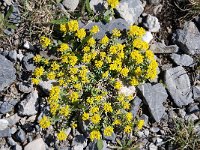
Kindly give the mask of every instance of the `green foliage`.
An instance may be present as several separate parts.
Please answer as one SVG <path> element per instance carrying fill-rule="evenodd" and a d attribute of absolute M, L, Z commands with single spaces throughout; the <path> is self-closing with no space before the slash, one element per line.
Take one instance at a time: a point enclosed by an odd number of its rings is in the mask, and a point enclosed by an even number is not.
<path fill-rule="evenodd" d="M 15 25 L 9 22 L 9 18 L 13 11 L 13 6 L 10 6 L 10 7 L 5 16 L 3 15 L 5 14 L 0 13 L 0 37 L 4 35 L 3 32 L 5 29 L 10 29 L 8 28 L 13 29 L 17 28 L 16 27 Z"/>

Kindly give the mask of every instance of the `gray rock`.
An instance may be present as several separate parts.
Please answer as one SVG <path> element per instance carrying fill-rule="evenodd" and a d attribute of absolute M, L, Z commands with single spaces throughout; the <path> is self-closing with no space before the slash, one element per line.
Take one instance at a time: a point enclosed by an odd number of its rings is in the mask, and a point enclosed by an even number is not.
<path fill-rule="evenodd" d="M 194 122 L 195 121 L 199 119 L 195 114 L 190 114 L 185 116 L 185 120 Z"/>
<path fill-rule="evenodd" d="M 93 37 L 96 39 L 98 39 L 98 40 L 103 38 L 107 30 L 106 25 L 102 24 L 104 23 L 99 22 L 95 23 L 97 22 L 93 22 L 89 23 L 82 28 L 84 28 L 90 30 L 93 26 L 97 25 L 99 28 L 99 32 L 94 35 Z"/>
<path fill-rule="evenodd" d="M 18 122 L 19 122 L 20 118 L 17 114 L 15 114 L 5 119 L 9 122 L 9 126 L 13 126 L 14 125 Z"/>
<path fill-rule="evenodd" d="M 160 28 L 160 24 L 157 18 L 158 17 L 153 16 L 149 14 L 148 16 L 147 14 L 147 18 L 146 16 L 143 22 L 143 26 L 147 28 L 150 32 L 159 32 Z"/>
<path fill-rule="evenodd" d="M 9 86 L 15 81 L 16 77 L 15 72 L 16 74 L 16 71 L 12 63 L 4 57 L 5 56 L 0 55 L 0 91 L 1 91 L 5 90 L 3 89 Z"/>
<path fill-rule="evenodd" d="M 111 34 L 112 32 L 112 30 L 116 28 L 122 31 L 124 30 L 128 30 L 129 28 L 129 26 L 127 22 L 126 21 L 126 20 L 119 18 L 120 19 L 115 19 L 111 20 L 109 24 L 108 23 L 107 32 L 108 30 Z"/>
<path fill-rule="evenodd" d="M 84 148 L 87 146 L 87 138 L 86 138 L 82 135 L 78 135 L 73 138 L 71 146 L 80 145 Z"/>
<path fill-rule="evenodd" d="M 81 144 L 77 145 L 74 145 L 72 148 L 72 150 L 83 150 L 83 145 L 79 145 Z"/>
<path fill-rule="evenodd" d="M 180 55 L 176 54 L 171 54 L 171 58 L 177 65 L 184 66 L 191 66 L 191 68 L 194 64 L 194 61 L 192 57 L 188 55 L 184 54 Z"/>
<path fill-rule="evenodd" d="M 179 66 L 178 67 L 169 69 L 165 72 L 165 82 L 168 90 L 171 96 L 174 101 L 174 102 L 178 107 L 182 107 L 184 105 L 188 105 L 188 104 L 193 102 L 191 88 L 190 81 L 189 77 L 183 67 Z"/>
<path fill-rule="evenodd" d="M 37 112 L 36 107 L 38 99 L 38 94 L 37 90 L 34 90 L 33 92 L 28 95 L 27 96 L 25 99 L 18 104 L 18 111 L 19 115 L 26 116 L 24 115 L 30 116 L 35 115 Z"/>
<path fill-rule="evenodd" d="M 7 5 L 11 5 L 12 4 L 12 0 L 3 0 Z"/>
<path fill-rule="evenodd" d="M 14 107 L 14 105 L 8 102 L 0 102 L 0 113 L 5 114 L 12 111 Z"/>
<path fill-rule="evenodd" d="M 5 34 L 9 36 L 14 34 L 14 29 L 5 29 L 4 31 L 4 35 Z"/>
<path fill-rule="evenodd" d="M 7 141 L 10 146 L 13 146 L 17 144 L 13 139 L 14 138 L 11 137 L 7 138 Z"/>
<path fill-rule="evenodd" d="M 156 54 L 163 54 L 170 53 L 174 53 L 178 52 L 179 47 L 177 45 L 173 45 L 167 46 L 165 44 L 157 42 L 156 42 L 150 46 L 150 49 Z"/>
<path fill-rule="evenodd" d="M 9 122 L 5 119 L 0 119 L 0 130 L 3 130 L 7 128 L 9 124 Z"/>
<path fill-rule="evenodd" d="M 178 114 L 181 118 L 185 118 L 186 114 L 185 110 L 184 109 L 180 109 L 178 110 Z"/>
<path fill-rule="evenodd" d="M 195 100 L 200 98 L 200 85 L 196 85 L 198 86 L 194 86 L 193 89 L 193 97 Z"/>
<path fill-rule="evenodd" d="M 21 62 L 24 56 L 20 50 L 19 49 L 19 53 L 17 55 L 17 59 Z"/>
<path fill-rule="evenodd" d="M 91 0 L 90 3 L 90 8 L 95 12 L 102 12 L 102 11 L 107 9 L 108 7 L 107 2 L 106 4 L 104 0 Z"/>
<path fill-rule="evenodd" d="M 161 130 L 157 127 L 151 127 L 150 130 L 151 132 L 156 133 L 160 131 Z"/>
<path fill-rule="evenodd" d="M 22 62 L 23 62 L 23 65 L 27 71 L 34 71 L 35 67 L 33 63 L 33 59 L 34 55 L 30 53 L 27 53 L 25 57 L 24 55 Z"/>
<path fill-rule="evenodd" d="M 53 80 L 48 80 L 50 81 L 40 81 L 39 85 L 40 87 L 43 91 L 43 93 L 44 91 L 47 95 L 51 89 L 52 86 L 54 82 L 57 82 Z"/>
<path fill-rule="evenodd" d="M 145 34 L 142 38 L 142 40 L 148 43 L 150 43 L 150 42 L 153 38 L 153 36 L 151 32 L 147 31 L 146 32 Z"/>
<path fill-rule="evenodd" d="M 194 23 L 195 22 L 187 22 L 184 24 L 184 28 L 182 30 L 180 29 L 176 30 L 176 32 L 173 36 L 173 39 L 174 41 L 185 53 L 194 55 L 195 54 L 200 54 L 200 34 L 198 30 L 198 29 Z"/>
<path fill-rule="evenodd" d="M 23 143 L 26 139 L 26 135 L 24 131 L 21 129 L 19 129 L 14 135 L 14 139 L 19 142 Z"/>
<path fill-rule="evenodd" d="M 155 120 L 155 121 L 159 122 L 163 116 L 165 112 L 165 107 L 163 106 L 163 102 L 165 102 L 168 96 L 168 95 L 163 85 L 159 83 L 155 85 L 152 86 L 152 85 L 148 83 L 146 84 L 141 85 L 138 87 L 144 98 L 145 102 L 148 106 L 150 112 L 152 116 Z"/>
<path fill-rule="evenodd" d="M 28 41 L 25 41 L 23 45 L 24 48 L 28 50 L 34 50 L 34 48 L 32 44 Z"/>
<path fill-rule="evenodd" d="M 12 7 L 13 5 L 13 11 L 9 17 L 9 21 L 15 24 L 17 24 L 21 22 L 21 17 L 19 9 L 18 5 L 19 6 L 17 3 L 13 3 Z"/>
<path fill-rule="evenodd" d="M 19 82 L 18 88 L 20 92 L 25 93 L 30 93 L 33 89 L 33 85 L 27 82 L 21 82 L 20 84 Z"/>
<path fill-rule="evenodd" d="M 17 54 L 16 50 L 12 50 L 11 52 L 10 50 L 8 56 L 9 60 L 10 60 L 14 62 L 16 62 L 17 58 Z"/>
<path fill-rule="evenodd" d="M 115 132 L 114 134 L 113 132 L 111 136 L 104 136 L 104 139 L 107 140 L 112 141 L 112 143 L 115 143 L 116 136 Z"/>
<path fill-rule="evenodd" d="M 116 9 L 120 15 L 120 16 L 126 20 L 129 25 L 131 25 L 137 22 L 138 18 L 142 13 L 144 9 L 141 1 L 139 0 L 121 0 L 119 5 L 118 5 Z"/>
<path fill-rule="evenodd" d="M 11 129 L 9 128 L 7 128 L 3 130 L 0 130 L 0 138 L 7 137 L 11 137 Z"/>
<path fill-rule="evenodd" d="M 40 139 L 37 139 L 27 144 L 24 148 L 24 150 L 46 150 L 45 145 L 45 144 L 42 138 L 38 138 Z"/>
<path fill-rule="evenodd" d="M 197 104 L 194 103 L 190 105 L 187 109 L 187 113 L 190 114 L 194 113 L 198 113 L 200 110 Z"/>
<path fill-rule="evenodd" d="M 131 111 L 134 117 L 136 116 L 138 111 L 140 107 L 140 105 L 142 101 L 139 97 L 136 97 L 133 101 L 133 103 L 131 107 Z"/>
<path fill-rule="evenodd" d="M 149 4 L 157 5 L 160 4 L 161 0 L 147 0 Z"/>
<path fill-rule="evenodd" d="M 152 143 L 149 145 L 149 150 L 158 150 L 158 147 L 156 146 Z"/>
<path fill-rule="evenodd" d="M 149 133 L 149 129 L 144 129 L 144 134 L 147 138 L 148 137 L 150 132 Z"/>
<path fill-rule="evenodd" d="M 172 68 L 172 64 L 163 64 L 161 67 L 162 71 L 165 71 L 171 68 Z"/>
<path fill-rule="evenodd" d="M 22 147 L 20 145 L 16 144 L 13 148 L 12 150 L 22 150 Z"/>
<path fill-rule="evenodd" d="M 63 0 L 62 2 L 63 6 L 65 6 L 68 10 L 73 12 L 77 7 L 79 3 L 79 0 Z"/>

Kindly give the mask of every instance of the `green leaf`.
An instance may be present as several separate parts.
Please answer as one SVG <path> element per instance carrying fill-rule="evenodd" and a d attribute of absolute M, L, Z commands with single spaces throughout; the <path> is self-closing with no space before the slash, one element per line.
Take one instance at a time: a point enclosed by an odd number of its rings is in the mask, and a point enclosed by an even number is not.
<path fill-rule="evenodd" d="M 68 18 L 64 17 L 66 18 L 63 18 L 55 20 L 51 20 L 50 23 L 53 24 L 59 24 L 57 25 L 62 24 L 63 24 L 68 22 Z"/>
<path fill-rule="evenodd" d="M 97 146 L 98 150 L 102 150 L 103 148 L 103 140 L 101 139 L 97 141 Z"/>
<path fill-rule="evenodd" d="M 88 13 L 92 14 L 93 12 L 90 7 L 90 5 L 89 0 L 86 0 L 85 6 Z"/>
<path fill-rule="evenodd" d="M 9 20 L 8 19 L 12 13 L 13 11 L 13 6 L 10 6 L 9 10 L 8 8 L 8 11 L 5 16 L 5 20 Z"/>
<path fill-rule="evenodd" d="M 13 24 L 7 24 L 6 27 L 12 29 L 16 29 L 17 27 Z"/>
<path fill-rule="evenodd" d="M 120 140 L 116 138 L 116 142 L 122 147 L 122 144 Z"/>

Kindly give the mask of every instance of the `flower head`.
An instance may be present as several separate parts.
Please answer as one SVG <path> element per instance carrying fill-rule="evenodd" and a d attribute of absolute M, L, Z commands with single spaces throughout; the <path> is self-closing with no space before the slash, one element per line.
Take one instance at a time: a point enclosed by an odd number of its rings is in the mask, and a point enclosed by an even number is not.
<path fill-rule="evenodd" d="M 114 131 L 113 132 L 113 127 L 112 126 L 109 126 L 105 127 L 104 131 L 104 135 L 107 136 L 111 136 Z"/>
<path fill-rule="evenodd" d="M 67 135 L 62 129 L 57 135 L 58 140 L 61 141 L 66 140 L 67 139 Z"/>
<path fill-rule="evenodd" d="M 90 133 L 90 137 L 91 141 L 95 140 L 96 139 L 97 140 L 101 139 L 101 133 L 99 131 L 95 130 L 94 130 Z"/>
<path fill-rule="evenodd" d="M 49 127 L 51 124 L 50 120 L 48 120 L 50 119 L 46 117 L 48 116 L 43 116 L 41 120 L 40 119 L 39 123 L 42 129 L 43 128 L 44 129 Z"/>

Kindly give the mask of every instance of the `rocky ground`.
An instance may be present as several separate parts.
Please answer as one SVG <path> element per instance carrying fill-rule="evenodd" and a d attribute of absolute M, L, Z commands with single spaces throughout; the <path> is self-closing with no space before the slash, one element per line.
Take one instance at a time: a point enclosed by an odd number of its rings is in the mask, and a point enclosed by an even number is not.
<path fill-rule="evenodd" d="M 159 65 L 159 74 L 157 79 L 150 83 L 146 83 L 137 87 L 137 96 L 132 105 L 132 111 L 133 115 L 140 114 L 145 121 L 144 129 L 138 132 L 138 139 L 139 149 L 147 149 L 152 150 L 163 149 L 200 149 L 200 140 L 196 143 L 195 147 L 192 147 L 200 131 L 200 124 L 199 126 L 200 115 L 199 111 L 200 105 L 200 56 L 200 18 L 196 12 L 192 14 L 183 10 L 176 5 L 182 4 L 184 0 L 177 0 L 175 6 L 175 1 L 161 0 L 121 0 L 119 5 L 116 9 L 116 18 L 112 18 L 111 23 L 104 24 L 100 22 L 86 24 L 83 20 L 83 27 L 88 28 L 95 24 L 100 25 L 100 32 L 96 36 L 97 39 L 101 39 L 104 33 L 115 28 L 123 30 L 128 28 L 130 24 L 137 24 L 147 29 L 148 33 L 142 38 L 151 45 L 151 49 L 156 54 Z M 15 25 L 17 29 L 11 29 L 7 28 L 3 30 L 4 37 L 0 39 L 0 150 L 8 149 L 19 150 L 23 149 L 28 150 L 60 149 L 65 150 L 71 149 L 76 150 L 88 149 L 86 150 L 97 150 L 96 143 L 90 141 L 79 131 L 72 131 L 69 127 L 69 140 L 60 144 L 52 135 L 52 127 L 45 132 L 39 128 L 38 121 L 45 110 L 44 94 L 51 86 L 50 82 L 40 83 L 40 89 L 34 88 L 30 81 L 31 73 L 35 67 L 32 60 L 35 54 L 35 51 L 39 51 L 37 37 L 44 31 L 38 22 L 31 23 L 29 15 L 25 14 L 21 1 L 4 0 L 0 0 L 0 11 L 5 15 L 12 5 L 13 10 L 8 19 L 10 23 Z M 62 2 L 54 3 L 52 8 L 53 12 L 59 12 L 61 16 L 79 13 L 79 0 L 63 0 Z M 100 10 L 105 7 L 103 0 L 90 0 L 90 8 L 96 13 Z M 113 149 L 112 144 L 117 144 L 116 135 L 104 139 L 104 150 L 109 149 Z M 34 5 L 30 5 L 26 12 L 34 12 Z M 47 17 L 48 14 L 40 12 L 40 19 Z M 192 135 L 188 126 L 191 121 L 193 125 Z M 179 139 L 187 139 L 184 146 L 181 145 L 182 141 Z M 52 31 L 50 26 L 48 31 Z M 176 128 L 178 123 L 180 128 Z M 48 18 L 53 18 L 53 15 Z"/>

